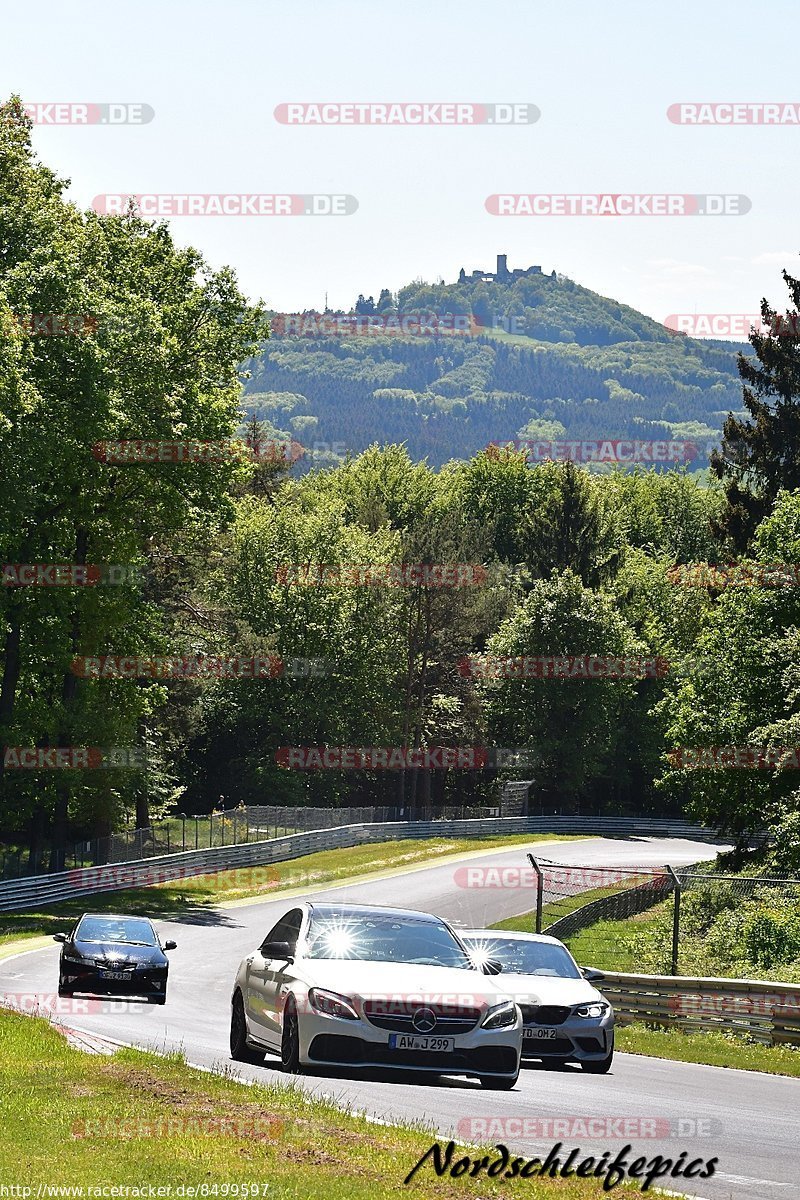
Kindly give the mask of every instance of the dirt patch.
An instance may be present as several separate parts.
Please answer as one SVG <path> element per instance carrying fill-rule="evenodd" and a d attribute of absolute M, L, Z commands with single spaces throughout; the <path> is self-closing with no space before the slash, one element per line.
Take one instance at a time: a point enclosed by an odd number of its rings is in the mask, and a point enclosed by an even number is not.
<path fill-rule="evenodd" d="M 281 1136 L 287 1123 L 280 1115 L 265 1110 L 260 1103 L 235 1104 L 218 1098 L 207 1097 L 186 1087 L 177 1087 L 140 1069 L 109 1062 L 103 1073 L 134 1093 L 145 1094 L 168 1106 L 172 1117 L 179 1115 L 186 1121 L 231 1122 L 239 1132 L 232 1134 L 247 1140 L 260 1141 L 275 1141 Z"/>

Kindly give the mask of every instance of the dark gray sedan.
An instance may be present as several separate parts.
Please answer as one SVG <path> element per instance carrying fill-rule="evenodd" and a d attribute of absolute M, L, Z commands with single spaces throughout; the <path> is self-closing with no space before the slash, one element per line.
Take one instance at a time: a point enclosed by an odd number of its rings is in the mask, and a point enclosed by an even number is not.
<path fill-rule="evenodd" d="M 129 995 L 146 998 L 154 1003 L 164 1005 L 166 998 L 169 965 L 165 951 L 177 948 L 174 940 L 162 944 L 149 918 L 103 914 L 84 914 L 68 934 L 56 934 L 53 939 L 62 944 L 59 967 L 58 996 L 72 996 L 75 992 L 108 995 Z"/>

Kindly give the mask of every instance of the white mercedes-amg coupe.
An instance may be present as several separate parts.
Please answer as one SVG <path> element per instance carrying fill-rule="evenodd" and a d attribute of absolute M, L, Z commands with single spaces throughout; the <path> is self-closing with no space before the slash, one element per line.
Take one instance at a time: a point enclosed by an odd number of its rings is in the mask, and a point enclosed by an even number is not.
<path fill-rule="evenodd" d="M 602 982 L 603 972 L 578 966 L 566 946 L 554 937 L 501 930 L 459 930 L 458 934 L 478 964 L 488 960 L 502 964 L 503 989 L 520 1006 L 523 1022 L 522 1056 L 549 1062 L 574 1062 L 590 1073 L 605 1073 L 611 1068 L 614 1046 L 614 1014 L 612 1006 L 592 984 Z"/>
<path fill-rule="evenodd" d="M 494 978 L 499 966 L 488 960 L 480 970 L 447 922 L 422 912 L 370 906 L 306 902 L 288 911 L 268 934 L 261 946 L 242 961 L 233 987 L 230 1047 L 233 1060 L 262 1063 L 266 1052 L 279 1053 L 285 1070 L 295 1073 L 308 1066 L 386 1069 L 477 1077 L 483 1087 L 510 1090 L 518 1079 L 521 1049 L 521 1017 L 515 1002 L 504 995 Z"/>

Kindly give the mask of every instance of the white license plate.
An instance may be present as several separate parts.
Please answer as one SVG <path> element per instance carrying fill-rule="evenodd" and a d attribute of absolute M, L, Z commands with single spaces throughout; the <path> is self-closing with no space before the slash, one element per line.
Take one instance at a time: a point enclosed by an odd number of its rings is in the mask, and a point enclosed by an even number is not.
<path fill-rule="evenodd" d="M 100 973 L 100 978 L 107 980 L 124 981 L 130 977 L 127 973 L 119 971 L 114 971 L 102 970 Z"/>
<path fill-rule="evenodd" d="M 415 1050 L 433 1052 L 454 1052 L 454 1038 L 431 1036 L 399 1034 L 391 1034 L 389 1040 L 390 1048 L 400 1050 Z"/>
<path fill-rule="evenodd" d="M 539 1028 L 523 1027 L 523 1038 L 535 1040 L 554 1040 L 557 1036 L 557 1031 L 552 1028 Z"/>

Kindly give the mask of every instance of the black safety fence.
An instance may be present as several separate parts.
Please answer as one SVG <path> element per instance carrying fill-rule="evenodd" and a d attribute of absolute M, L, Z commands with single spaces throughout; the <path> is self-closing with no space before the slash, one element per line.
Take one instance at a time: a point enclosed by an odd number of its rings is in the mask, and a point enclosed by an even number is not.
<path fill-rule="evenodd" d="M 743 978 L 768 971 L 771 977 L 800 983 L 800 879 L 746 873 L 730 875 L 715 871 L 713 862 L 680 866 L 643 864 L 622 867 L 556 863 L 528 854 L 535 876 L 529 927 L 565 941 L 579 962 L 605 971 Z"/>
<path fill-rule="evenodd" d="M 20 847 L 0 847 L 0 881 L 92 866 L 136 861 L 191 851 L 221 848 L 285 837 L 293 834 L 365 823 L 370 824 L 410 820 L 410 813 L 401 807 L 369 806 L 335 808 L 263 805 L 250 805 L 197 816 L 179 815 L 154 821 L 146 828 L 127 828 L 107 836 L 76 841 L 60 852 L 48 847 L 33 851 Z M 435 820 L 480 819 L 502 815 L 500 806 L 437 806 L 430 816 Z"/>

